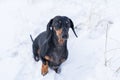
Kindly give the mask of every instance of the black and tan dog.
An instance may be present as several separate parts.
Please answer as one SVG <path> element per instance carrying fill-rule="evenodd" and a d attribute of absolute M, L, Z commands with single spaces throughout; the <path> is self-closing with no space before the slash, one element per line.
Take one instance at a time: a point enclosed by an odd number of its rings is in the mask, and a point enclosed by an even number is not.
<path fill-rule="evenodd" d="M 73 22 L 68 17 L 64 16 L 57 16 L 52 19 L 51 19 L 47 25 L 47 30 L 38 35 L 38 37 L 34 40 L 33 41 L 32 36 L 30 36 L 33 42 L 33 46 L 32 44 L 33 49 L 33 53 L 35 61 L 39 61 L 40 58 L 42 62 L 42 65 L 41 74 L 44 75 L 48 73 L 48 67 L 49 67 L 54 70 L 55 70 L 56 73 L 59 73 L 60 71 L 60 65 L 67 59 L 68 55 L 67 44 L 67 40 L 69 36 L 68 34 L 69 28 L 71 28 L 76 36 L 77 38 L 77 36 L 75 32 Z"/>

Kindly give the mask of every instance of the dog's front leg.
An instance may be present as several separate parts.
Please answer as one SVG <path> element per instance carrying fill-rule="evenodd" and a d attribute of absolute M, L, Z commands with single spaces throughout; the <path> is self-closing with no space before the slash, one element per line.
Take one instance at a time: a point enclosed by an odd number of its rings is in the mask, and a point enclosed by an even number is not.
<path fill-rule="evenodd" d="M 43 62 L 42 64 L 41 73 L 44 77 L 48 72 L 48 63 L 47 60 L 45 64 Z"/>

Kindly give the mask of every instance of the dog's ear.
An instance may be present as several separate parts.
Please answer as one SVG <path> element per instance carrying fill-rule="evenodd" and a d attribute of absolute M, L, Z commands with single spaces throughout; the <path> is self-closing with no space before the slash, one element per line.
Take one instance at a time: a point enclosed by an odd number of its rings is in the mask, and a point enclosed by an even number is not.
<path fill-rule="evenodd" d="M 46 29 L 47 33 L 47 40 L 50 40 L 52 33 L 52 25 L 53 19 L 52 19 L 48 22 L 47 27 L 47 31 Z"/>
<path fill-rule="evenodd" d="M 53 19 L 52 19 L 48 22 L 47 26 L 47 30 L 49 33 L 52 29 L 52 25 Z"/>
<path fill-rule="evenodd" d="M 69 19 L 70 21 L 70 26 L 76 37 L 78 37 L 74 29 L 74 25 L 71 19 Z"/>

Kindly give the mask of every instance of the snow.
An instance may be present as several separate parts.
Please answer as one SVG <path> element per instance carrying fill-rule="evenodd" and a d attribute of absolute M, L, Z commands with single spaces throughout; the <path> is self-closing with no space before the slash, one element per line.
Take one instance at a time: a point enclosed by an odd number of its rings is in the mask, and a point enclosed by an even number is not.
<path fill-rule="evenodd" d="M 35 80 L 120 80 L 120 53 L 119 55 L 120 49 L 120 26 L 119 28 L 120 22 L 119 24 L 120 18 L 120 11 L 119 9 L 120 5 L 120 1 L 118 0 L 63 0 L 11 0 L 0 0 L 0 80 Z M 56 74 L 53 70 L 49 69 L 49 73 L 45 76 L 41 76 L 41 61 L 37 63 L 37 62 L 34 61 L 32 53 L 32 42 L 29 36 L 31 33 L 34 39 L 39 33 L 40 33 L 45 30 L 46 30 L 46 26 L 50 19 L 57 15 L 64 15 L 70 17 L 74 23 L 78 38 L 76 38 L 71 29 L 69 33 L 71 35 L 70 36 L 68 40 L 68 46 L 69 56 L 67 61 L 61 65 L 62 71 L 60 74 Z M 108 26 L 107 41 L 106 53 L 105 54 L 105 50 L 106 30 Z M 105 66 L 105 57 L 107 61 L 107 66 Z"/>

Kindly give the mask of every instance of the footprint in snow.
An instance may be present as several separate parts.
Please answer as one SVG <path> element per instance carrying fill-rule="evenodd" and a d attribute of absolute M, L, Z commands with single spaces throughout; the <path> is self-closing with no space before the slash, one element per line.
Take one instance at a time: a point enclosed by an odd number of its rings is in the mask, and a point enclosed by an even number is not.
<path fill-rule="evenodd" d="M 102 20 L 98 21 L 96 25 L 91 29 L 88 36 L 90 37 L 88 38 L 95 39 L 105 34 L 107 29 L 109 30 L 111 26 L 112 23 L 113 25 L 113 22 L 111 21 L 105 20 Z"/>

